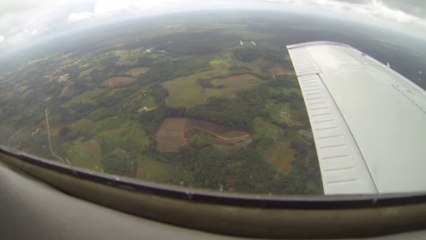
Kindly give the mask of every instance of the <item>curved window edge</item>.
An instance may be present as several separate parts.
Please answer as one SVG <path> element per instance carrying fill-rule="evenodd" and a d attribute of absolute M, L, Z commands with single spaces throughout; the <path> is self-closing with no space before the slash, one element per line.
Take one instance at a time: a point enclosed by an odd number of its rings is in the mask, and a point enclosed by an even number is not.
<path fill-rule="evenodd" d="M 4 146 L 0 146 L 0 160 L 6 164 L 48 184 L 70 195 L 107 207 L 141 217 L 174 225 L 216 233 L 243 237 L 292 238 L 370 237 L 417 230 L 426 229 L 426 195 L 422 193 L 374 195 L 299 196 L 275 196 L 229 193 L 180 187 L 142 181 L 95 172 L 69 166 L 30 155 Z"/>

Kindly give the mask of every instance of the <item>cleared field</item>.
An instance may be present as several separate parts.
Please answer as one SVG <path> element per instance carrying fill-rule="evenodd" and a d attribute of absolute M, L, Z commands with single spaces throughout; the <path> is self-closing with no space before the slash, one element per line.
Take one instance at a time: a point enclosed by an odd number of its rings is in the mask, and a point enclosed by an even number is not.
<path fill-rule="evenodd" d="M 168 118 L 163 121 L 156 134 L 157 150 L 161 152 L 175 152 L 181 147 L 186 145 L 186 142 L 184 134 L 185 127 L 187 123 L 187 118 Z"/>
<path fill-rule="evenodd" d="M 246 131 L 229 129 L 217 124 L 205 121 L 196 120 L 190 119 L 187 123 L 185 131 L 187 139 L 199 139 L 203 140 L 212 144 L 216 147 L 221 150 L 227 150 L 244 147 L 251 143 L 251 139 L 250 134 Z M 193 142 L 188 141 L 190 145 Z"/>
<path fill-rule="evenodd" d="M 202 87 L 197 80 L 205 78 L 204 73 L 198 73 L 190 76 L 186 76 L 163 82 L 162 86 L 168 89 L 169 95 L 166 99 L 166 104 L 171 107 L 185 107 L 189 108 L 207 103 L 210 98 L 214 97 L 234 99 L 238 92 L 246 91 L 254 88 L 260 84 L 261 80 L 252 75 L 246 74 L 238 75 L 222 78 L 214 78 L 209 82 L 215 87 Z"/>
<path fill-rule="evenodd" d="M 276 170 L 276 174 L 275 177 L 277 177 L 282 174 L 286 174 L 290 172 L 292 168 L 292 162 L 296 153 L 295 149 L 289 147 L 288 143 L 284 142 L 278 144 L 270 149 L 270 151 L 268 151 L 266 161 Z"/>
<path fill-rule="evenodd" d="M 203 129 L 207 131 L 212 132 L 216 134 L 222 134 L 230 130 L 220 125 L 210 122 L 192 119 L 188 119 L 188 122 L 186 127 L 187 131 L 189 129 Z"/>
<path fill-rule="evenodd" d="M 225 150 L 243 147 L 251 143 L 251 138 L 249 133 L 245 131 L 229 129 L 214 123 L 186 118 L 168 118 L 164 120 L 156 134 L 157 146 L 157 150 L 161 152 L 174 152 L 186 145 L 201 146 L 212 145 L 221 150 Z"/>
<path fill-rule="evenodd" d="M 110 88 L 112 88 L 124 86 L 132 84 L 136 82 L 136 78 L 130 77 L 115 77 L 105 80 L 102 84 L 102 86 Z"/>
<path fill-rule="evenodd" d="M 128 70 L 128 74 L 129 74 L 134 77 L 137 77 L 144 74 L 148 71 L 149 71 L 149 68 L 147 67 L 140 67 L 136 68 L 132 68 Z"/>

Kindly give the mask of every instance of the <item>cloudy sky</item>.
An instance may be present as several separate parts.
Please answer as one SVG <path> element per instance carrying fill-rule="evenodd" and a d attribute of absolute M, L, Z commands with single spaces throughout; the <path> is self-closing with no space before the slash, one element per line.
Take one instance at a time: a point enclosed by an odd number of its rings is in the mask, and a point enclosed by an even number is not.
<path fill-rule="evenodd" d="M 245 0 L 212 0 L 206 1 L 194 0 L 71 0 L 0 0 L 0 48 L 19 45 L 28 42 L 37 37 L 60 31 L 73 26 L 92 24 L 108 21 L 116 18 L 145 16 L 149 16 L 167 13 L 202 10 L 231 9 L 252 9 L 312 12 L 343 17 L 365 22 L 384 25 L 426 38 L 426 1 L 418 0 Z"/>

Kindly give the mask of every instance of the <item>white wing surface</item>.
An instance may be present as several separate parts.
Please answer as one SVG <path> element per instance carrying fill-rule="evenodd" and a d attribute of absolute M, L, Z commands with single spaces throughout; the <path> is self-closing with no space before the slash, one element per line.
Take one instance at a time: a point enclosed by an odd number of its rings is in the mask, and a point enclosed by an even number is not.
<path fill-rule="evenodd" d="M 426 191 L 426 92 L 422 89 L 401 75 L 369 56 L 347 45 L 333 42 L 311 42 L 287 46 L 299 81 L 309 116 L 316 146 L 325 194 L 350 194 L 393 193 Z"/>

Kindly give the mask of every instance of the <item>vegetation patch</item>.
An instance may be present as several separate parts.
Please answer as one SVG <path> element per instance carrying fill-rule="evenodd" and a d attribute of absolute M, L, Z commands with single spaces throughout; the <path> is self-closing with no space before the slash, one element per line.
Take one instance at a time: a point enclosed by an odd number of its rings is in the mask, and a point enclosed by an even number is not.
<path fill-rule="evenodd" d="M 101 96 L 107 91 L 106 89 L 98 88 L 99 89 L 91 90 L 87 91 L 77 96 L 72 98 L 72 99 L 63 105 L 65 106 L 63 107 L 68 108 L 74 105 L 83 104 L 96 104 L 96 99 Z"/>
<path fill-rule="evenodd" d="M 285 130 L 276 125 L 264 120 L 263 118 L 259 117 L 258 117 L 253 120 L 254 136 L 252 137 L 259 139 L 269 139 L 272 141 L 279 141 L 279 139 L 283 137 L 285 133 Z"/>
<path fill-rule="evenodd" d="M 136 62 L 143 52 L 142 49 L 138 48 L 137 49 L 129 50 L 119 50 L 111 52 L 116 56 L 119 57 L 118 64 L 121 65 L 126 65 L 133 64 Z"/>
<path fill-rule="evenodd" d="M 179 185 L 186 185 L 192 182 L 192 178 L 191 174 L 186 171 L 185 169 L 179 166 L 166 162 L 155 160 L 147 156 L 143 156 L 137 159 L 137 164 L 138 168 L 137 169 L 137 178 L 149 181 L 167 183 Z"/>
<path fill-rule="evenodd" d="M 70 144 L 67 148 L 68 148 L 66 155 L 69 160 L 73 166 L 81 167 L 92 170 L 101 170 L 101 146 L 99 142 L 95 140 L 88 141 L 84 141 L 81 139 L 77 139 Z"/>
<path fill-rule="evenodd" d="M 156 100 L 155 93 L 153 93 L 154 90 L 146 88 L 140 88 L 132 94 L 126 98 L 129 100 L 127 101 L 122 106 L 133 111 L 141 112 L 150 111 L 157 109 L 159 105 Z"/>
<path fill-rule="evenodd" d="M 85 134 L 83 133 L 89 131 L 92 126 L 93 123 L 94 122 L 89 119 L 85 118 L 82 118 L 71 124 L 70 124 L 69 128 L 75 136 Z"/>
<path fill-rule="evenodd" d="M 161 152 L 174 152 L 187 144 L 184 134 L 185 126 L 187 122 L 187 118 L 168 118 L 163 121 L 158 130 L 156 134 L 157 150 Z"/>
<path fill-rule="evenodd" d="M 96 127 L 104 125 L 102 128 L 96 128 L 92 130 L 95 135 L 95 138 L 100 140 L 102 144 L 102 148 L 104 153 L 108 153 L 115 149 L 115 148 L 119 147 L 133 155 L 137 155 L 144 151 L 148 146 L 150 141 L 146 133 L 138 122 L 134 121 L 128 121 L 126 122 L 119 118 L 111 119 L 105 121 L 101 121 L 97 123 Z"/>
<path fill-rule="evenodd" d="M 236 98 L 237 93 L 256 88 L 262 81 L 253 75 L 247 74 L 238 75 L 221 78 L 214 78 L 210 80 L 212 87 L 203 87 L 198 80 L 207 78 L 206 73 L 200 73 L 185 77 L 179 78 L 164 82 L 161 85 L 169 91 L 169 95 L 166 99 L 166 104 L 171 107 L 184 107 L 189 108 L 207 103 L 212 97 L 232 99 Z"/>
<path fill-rule="evenodd" d="M 134 77 L 138 77 L 144 74 L 149 71 L 149 68 L 147 67 L 138 67 L 136 68 L 132 68 L 128 70 L 128 74 L 129 74 Z"/>
<path fill-rule="evenodd" d="M 115 148 L 114 151 L 109 154 L 104 158 L 102 160 L 103 170 L 108 173 L 116 175 L 126 176 L 131 177 L 135 177 L 136 175 L 137 168 L 136 166 L 136 162 L 130 159 L 129 156 L 128 152 L 123 149 L 119 148 Z"/>
<path fill-rule="evenodd" d="M 289 104 L 285 102 L 282 102 L 268 101 L 266 105 L 266 109 L 271 119 L 278 123 L 285 124 L 288 126 L 292 126 L 296 124 L 291 115 L 291 110 L 290 112 Z"/>
<path fill-rule="evenodd" d="M 247 131 L 239 130 L 235 130 L 210 122 L 191 119 L 188 119 L 185 130 L 185 137 L 191 139 L 188 143 L 198 147 L 202 147 L 212 145 L 216 146 L 219 150 L 227 150 L 245 147 L 252 141 L 250 135 Z"/>
<path fill-rule="evenodd" d="M 211 122 L 185 118 L 166 118 L 160 126 L 156 134 L 157 150 L 161 152 L 176 152 L 181 148 L 188 145 L 197 148 L 201 148 L 210 146 L 214 146 L 221 150 L 229 150 L 244 147 L 251 143 L 251 139 L 250 135 L 247 131 L 230 129 Z"/>
<path fill-rule="evenodd" d="M 293 75 L 294 77 L 295 73 L 294 70 L 288 70 L 282 67 L 272 67 L 274 68 L 270 68 L 269 71 L 274 79 L 276 79 L 276 77 L 284 75 Z"/>
<path fill-rule="evenodd" d="M 113 77 L 108 79 L 102 83 L 102 86 L 110 88 L 122 87 L 123 86 L 129 85 L 135 83 L 137 79 L 132 77 Z"/>
<path fill-rule="evenodd" d="M 275 177 L 277 177 L 282 174 L 287 174 L 291 171 L 292 167 L 292 163 L 294 159 L 296 153 L 296 149 L 290 148 L 288 143 L 284 142 L 278 144 L 274 146 L 268 151 L 266 160 L 275 170 L 276 172 Z"/>

